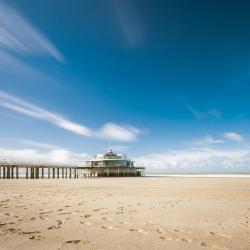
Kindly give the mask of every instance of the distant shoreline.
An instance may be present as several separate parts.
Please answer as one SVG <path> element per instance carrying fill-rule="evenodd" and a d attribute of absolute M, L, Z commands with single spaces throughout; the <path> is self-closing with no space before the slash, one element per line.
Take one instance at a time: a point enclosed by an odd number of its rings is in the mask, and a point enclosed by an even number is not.
<path fill-rule="evenodd" d="M 179 174 L 167 173 L 148 173 L 147 172 L 146 177 L 175 177 L 192 178 L 250 178 L 250 173 L 246 173 L 230 174 L 232 173 L 226 174 L 219 173 L 217 174 L 197 174 L 183 173 Z"/>

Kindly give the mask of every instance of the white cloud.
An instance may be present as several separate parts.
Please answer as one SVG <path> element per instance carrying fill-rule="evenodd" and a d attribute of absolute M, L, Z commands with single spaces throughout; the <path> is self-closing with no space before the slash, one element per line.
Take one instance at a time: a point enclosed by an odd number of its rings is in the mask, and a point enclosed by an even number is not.
<path fill-rule="evenodd" d="M 140 130 L 134 127 L 130 126 L 122 126 L 112 123 L 107 123 L 97 132 L 97 136 L 104 139 L 115 140 L 128 141 L 132 141 L 136 140 L 137 136 L 140 132 Z"/>
<path fill-rule="evenodd" d="M 76 123 L 66 119 L 60 115 L 54 113 L 23 100 L 14 96 L 8 94 L 0 90 L 0 106 L 7 109 L 14 111 L 35 119 L 42 120 L 64 129 L 79 135 L 84 136 L 97 138 L 109 140 L 130 141 L 136 140 L 141 131 L 137 128 L 130 126 L 123 126 L 113 123 L 107 123 L 103 125 L 100 129 L 96 130 L 91 129 L 86 126 Z"/>
<path fill-rule="evenodd" d="M 41 152 L 37 150 L 31 149 L 6 149 L 0 148 L 0 161 L 7 160 L 5 161 L 18 162 L 27 162 L 38 163 L 36 162 L 45 163 L 51 163 L 49 164 L 58 163 L 62 164 L 79 165 L 83 165 L 88 158 L 89 160 L 90 156 L 86 153 L 76 153 L 63 149 L 56 149 L 46 152 Z"/>
<path fill-rule="evenodd" d="M 15 9 L 11 7 L 4 2 L 0 0 L 0 48 L 19 54 L 33 56 L 49 56 L 60 62 L 64 62 L 64 58 L 62 54 L 58 50 L 46 37 Z"/>
<path fill-rule="evenodd" d="M 195 139 L 191 141 L 191 144 L 195 145 L 204 146 L 214 144 L 220 144 L 224 142 L 223 140 L 213 138 L 211 135 L 207 135 L 204 137 L 199 139 Z"/>
<path fill-rule="evenodd" d="M 189 149 L 172 151 L 172 150 L 161 153 L 157 153 L 135 158 L 136 165 L 141 166 L 146 166 L 148 171 L 172 171 L 181 172 L 196 171 L 205 172 L 236 171 L 250 171 L 250 151 L 246 149 L 219 150 L 211 149 L 202 149 Z"/>
<path fill-rule="evenodd" d="M 225 139 L 232 141 L 238 142 L 242 142 L 244 141 L 244 137 L 238 133 L 234 132 L 228 132 L 223 135 Z"/>

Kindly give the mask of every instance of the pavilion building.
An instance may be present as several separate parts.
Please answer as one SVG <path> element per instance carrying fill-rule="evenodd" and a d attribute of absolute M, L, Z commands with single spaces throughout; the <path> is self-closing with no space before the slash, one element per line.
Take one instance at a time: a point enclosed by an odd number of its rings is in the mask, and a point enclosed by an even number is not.
<path fill-rule="evenodd" d="M 143 167 L 138 167 L 134 166 L 134 162 L 132 160 L 128 159 L 126 155 L 124 154 L 116 154 L 111 150 L 109 150 L 105 153 L 96 155 L 95 158 L 90 160 L 86 161 L 85 170 L 87 173 L 89 175 L 97 177 L 106 177 L 111 176 L 109 177 L 136 176 L 145 176 L 145 168 Z"/>

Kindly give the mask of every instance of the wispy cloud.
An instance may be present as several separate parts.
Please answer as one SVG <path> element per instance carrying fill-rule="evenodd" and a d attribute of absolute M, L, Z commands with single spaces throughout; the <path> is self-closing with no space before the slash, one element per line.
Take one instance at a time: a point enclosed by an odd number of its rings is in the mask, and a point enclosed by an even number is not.
<path fill-rule="evenodd" d="M 111 0 L 114 10 L 117 19 L 123 33 L 129 45 L 129 46 L 134 47 L 142 43 L 145 38 L 146 31 L 138 12 L 135 7 L 135 5 L 133 1 L 127 0 L 126 1 L 120 0 Z"/>
<path fill-rule="evenodd" d="M 225 143 L 229 141 L 237 142 L 241 142 L 245 141 L 245 140 L 244 136 L 238 133 L 234 132 L 227 132 L 218 138 L 214 138 L 213 136 L 209 135 L 207 135 L 201 138 L 196 138 L 188 142 L 188 144 L 199 146 L 206 146 L 216 144 L 220 144 Z"/>
<path fill-rule="evenodd" d="M 13 71 L 16 75 L 21 76 L 19 75 L 26 76 L 39 78 L 41 79 L 50 82 L 52 81 L 50 77 L 44 74 L 38 70 L 27 64 L 22 61 L 16 57 L 5 52 L 0 50 L 0 71 L 3 72 L 4 72 L 10 75 L 13 75 Z"/>
<path fill-rule="evenodd" d="M 198 111 L 198 110 L 194 108 L 190 105 L 186 103 L 182 102 L 183 104 L 187 109 L 196 119 L 200 120 L 202 119 L 211 117 L 216 118 L 221 118 L 222 115 L 220 111 L 215 109 L 209 109 L 208 111 L 204 112 Z"/>
<path fill-rule="evenodd" d="M 21 143 L 28 145 L 34 146 L 39 148 L 48 149 L 56 149 L 60 148 L 58 146 L 46 143 L 39 142 L 30 140 L 21 140 Z"/>
<path fill-rule="evenodd" d="M 235 132 L 228 132 L 223 135 L 225 139 L 236 142 L 242 142 L 246 139 L 240 134 Z"/>
<path fill-rule="evenodd" d="M 140 157 L 135 158 L 137 165 L 146 166 L 148 169 L 148 171 L 188 172 L 196 171 L 203 172 L 218 172 L 235 171 L 233 172 L 242 171 L 250 171 L 250 153 L 249 149 L 241 149 L 221 150 L 205 148 L 200 149 L 192 149 L 178 150 L 174 151 L 172 150 L 161 153 L 156 153 Z"/>
<path fill-rule="evenodd" d="M 201 146 L 205 146 L 215 144 L 220 144 L 224 142 L 224 140 L 220 139 L 216 139 L 210 135 L 207 135 L 202 138 L 194 139 L 192 141 L 188 142 L 193 145 Z"/>
<path fill-rule="evenodd" d="M 184 103 L 184 104 L 187 109 L 195 118 L 200 119 L 204 118 L 205 117 L 204 113 L 200 112 L 196 110 L 191 106 L 188 104 Z"/>
<path fill-rule="evenodd" d="M 108 140 L 132 141 L 137 139 L 137 137 L 141 132 L 139 129 L 129 125 L 123 126 L 113 123 L 107 123 L 103 125 L 100 129 L 94 130 L 85 126 L 71 121 L 67 119 L 62 116 L 52 112 L 26 101 L 16 97 L 8 94 L 0 90 L 0 106 L 7 109 L 14 111 L 32 118 L 44 121 L 79 135 L 83 136 L 103 139 Z"/>
<path fill-rule="evenodd" d="M 208 109 L 208 114 L 213 117 L 217 118 L 221 118 L 222 114 L 221 115 L 221 111 L 214 109 L 210 109 L 209 111 Z"/>
<path fill-rule="evenodd" d="M 54 45 L 36 28 L 22 15 L 18 11 L 12 7 L 6 4 L 4 1 L 0 0 L 0 48 L 4 49 L 8 52 L 12 52 L 20 55 L 39 56 L 47 56 L 51 57 L 59 62 L 64 62 L 64 57 Z"/>

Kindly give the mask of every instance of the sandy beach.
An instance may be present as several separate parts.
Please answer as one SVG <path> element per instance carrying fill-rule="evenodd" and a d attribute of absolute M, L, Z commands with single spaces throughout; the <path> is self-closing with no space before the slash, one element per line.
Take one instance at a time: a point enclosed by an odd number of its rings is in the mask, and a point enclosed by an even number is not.
<path fill-rule="evenodd" d="M 250 206 L 250 178 L 209 178 L 151 177 L 139 178 L 110 178 L 42 180 L 0 180 L 0 249 L 130 249 L 213 249 L 224 250 L 228 249 L 243 250 L 250 249 L 250 232 L 249 228 Z"/>

